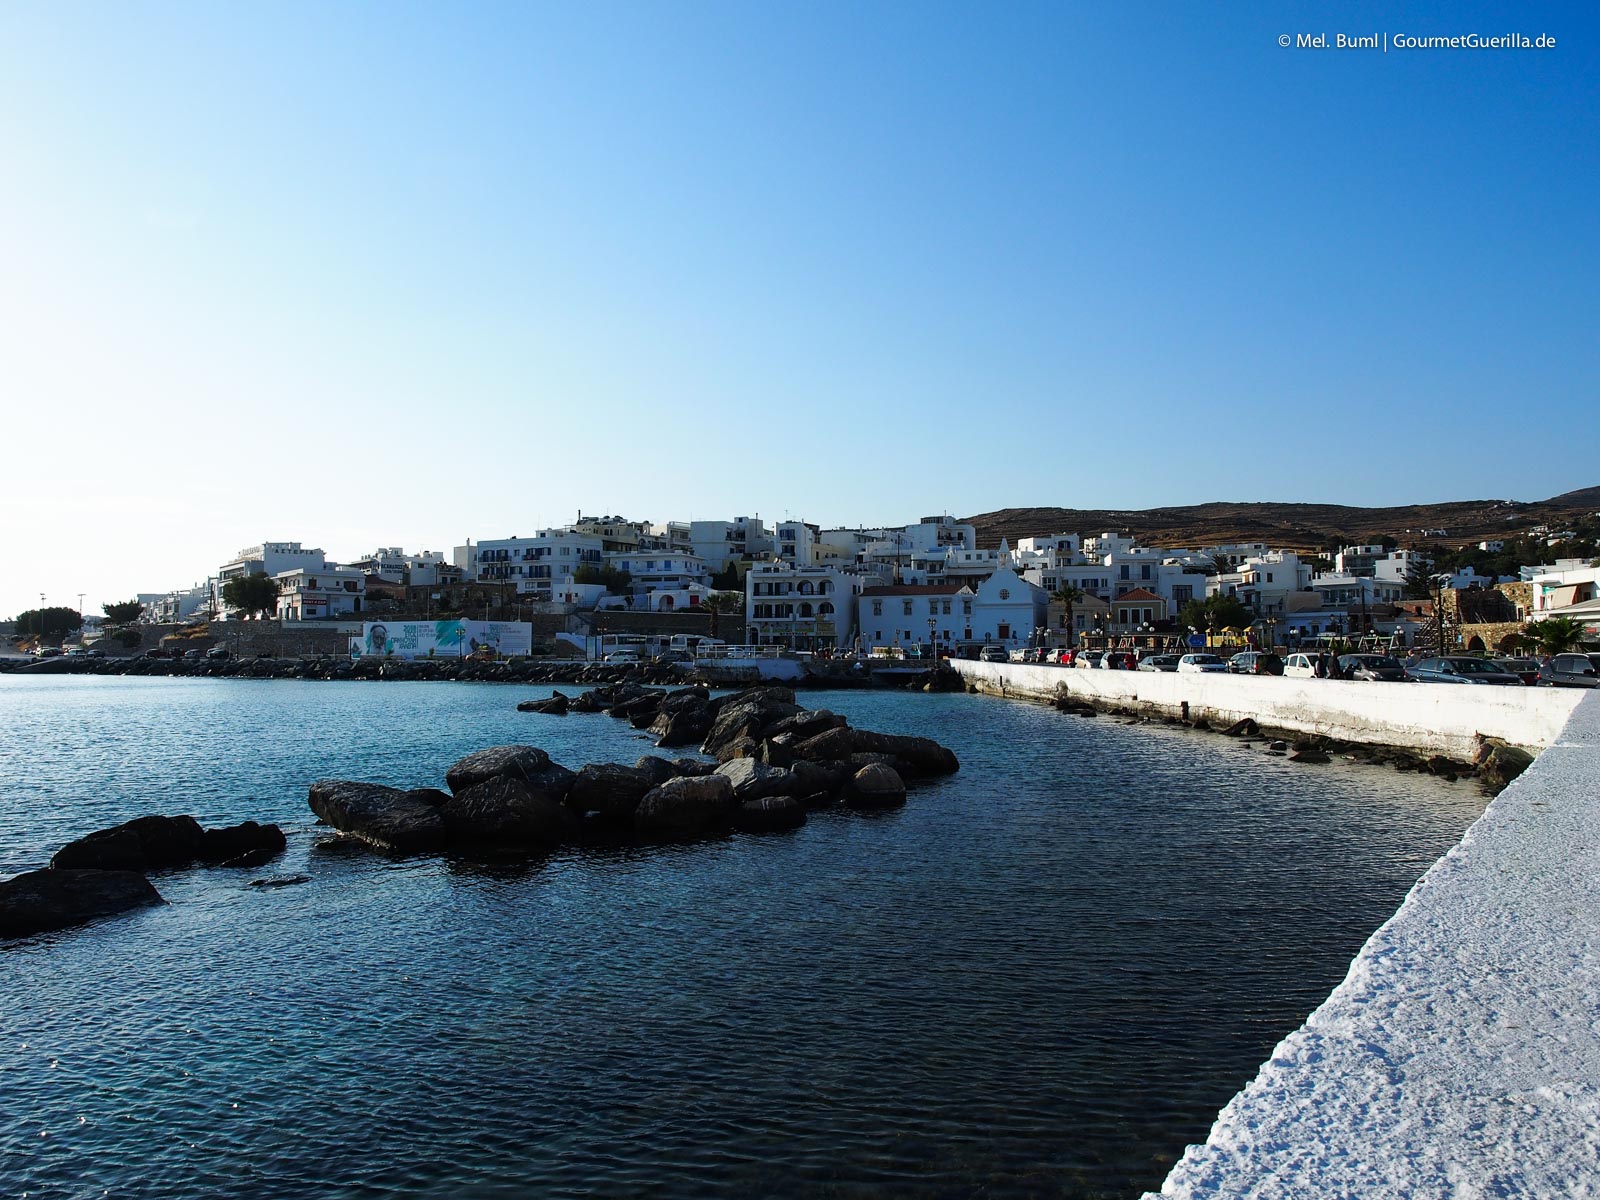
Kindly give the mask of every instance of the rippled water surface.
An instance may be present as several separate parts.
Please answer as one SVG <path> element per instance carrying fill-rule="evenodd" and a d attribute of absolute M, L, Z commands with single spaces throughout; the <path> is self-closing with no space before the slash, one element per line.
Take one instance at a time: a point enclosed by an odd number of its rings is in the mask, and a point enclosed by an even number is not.
<path fill-rule="evenodd" d="M 531 741 L 565 764 L 633 760 L 650 745 L 621 721 L 515 713 L 534 690 L 490 685 L 15 677 L 0 682 L 0 874 L 39 867 L 62 841 L 145 812 L 191 812 L 207 825 L 251 818 L 284 824 L 290 850 L 267 871 L 186 871 L 154 877 L 169 904 L 0 948 L 0 1195 L 194 1198 L 244 1196 L 1126 1196 L 1153 1186 L 1262 1061 L 1342 977 L 1353 952 L 1483 807 L 1472 789 L 1363 765 L 1289 765 L 1208 734 L 1079 718 L 988 697 L 813 693 L 859 726 L 933 736 L 956 749 L 964 768 L 887 816 L 823 813 L 792 834 L 560 854 L 538 863 L 490 868 L 439 859 L 392 861 L 329 843 L 305 806 L 306 784 L 323 775 L 437 786 L 454 758 L 488 744 Z M 244 886 L 260 874 L 307 873 L 310 882 L 272 891 Z"/>

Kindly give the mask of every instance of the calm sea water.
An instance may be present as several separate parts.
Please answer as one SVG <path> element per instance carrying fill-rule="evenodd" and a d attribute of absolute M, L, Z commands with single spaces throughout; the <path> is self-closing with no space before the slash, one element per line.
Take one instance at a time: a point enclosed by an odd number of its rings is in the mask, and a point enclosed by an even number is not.
<path fill-rule="evenodd" d="M 544 861 L 494 869 L 439 859 L 392 861 L 329 843 L 304 804 L 308 782 L 323 775 L 437 786 L 454 758 L 488 744 L 531 741 L 568 765 L 635 759 L 650 744 L 621 721 L 515 713 L 536 690 L 486 685 L 0 677 L 0 874 L 36 867 L 68 838 L 147 812 L 192 813 L 207 824 L 252 818 L 284 824 L 291 847 L 268 871 L 194 870 L 155 877 L 170 905 L 0 947 L 0 1195 L 66 1197 L 1127 1196 L 1154 1185 L 1270 1051 L 1337 984 L 1358 946 L 1483 807 L 1472 789 L 1368 766 L 1294 766 L 1188 730 L 1120 725 L 982 697 L 833 692 L 810 697 L 864 727 L 930 735 L 956 748 L 964 768 L 889 815 L 821 814 L 793 834 L 556 855 Z M 262 873 L 307 873 L 310 882 L 274 891 L 246 887 Z"/>

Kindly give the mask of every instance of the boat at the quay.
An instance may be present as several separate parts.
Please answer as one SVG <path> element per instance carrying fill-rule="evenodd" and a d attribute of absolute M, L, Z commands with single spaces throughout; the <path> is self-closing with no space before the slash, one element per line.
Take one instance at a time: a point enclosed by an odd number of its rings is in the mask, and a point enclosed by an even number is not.
<path fill-rule="evenodd" d="M 264 868 L 155 872 L 164 905 L 5 945 L 8 1115 L 0 1139 L 6 1182 L 35 1194 L 105 1190 L 123 1196 L 564 1194 L 949 1194 L 1122 1196 L 1155 1186 L 1284 1035 L 1342 978 L 1352 954 L 1483 808 L 1476 786 L 1340 760 L 1309 768 L 1185 728 L 1090 721 L 974 695 L 852 691 L 811 696 L 860 728 L 935 739 L 960 756 L 960 773 L 926 781 L 891 812 L 825 808 L 788 834 L 728 834 L 649 844 L 574 845 L 513 861 L 384 856 L 318 825 L 306 801 L 312 780 L 337 777 L 437 789 L 451 765 L 487 746 L 532 742 L 561 765 L 634 761 L 654 740 L 627 722 L 516 711 L 551 689 L 497 685 L 9 675 L 0 680 L 0 717 L 14 733 L 0 748 L 0 874 L 32 870 L 81 834 L 152 812 L 189 813 L 207 828 L 253 820 L 280 825 L 288 847 L 266 870 L 294 886 L 250 888 Z"/>

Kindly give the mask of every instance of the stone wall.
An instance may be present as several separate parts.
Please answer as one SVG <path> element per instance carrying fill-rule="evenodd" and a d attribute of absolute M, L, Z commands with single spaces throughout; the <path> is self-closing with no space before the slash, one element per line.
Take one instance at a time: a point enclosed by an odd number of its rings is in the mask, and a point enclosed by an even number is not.
<path fill-rule="evenodd" d="M 1248 717 L 1272 728 L 1359 743 L 1404 747 L 1470 760 L 1477 750 L 1479 733 L 1535 751 L 1551 744 L 1584 694 L 1580 690 L 1407 683 L 1382 683 L 1240 675 L 1091 670 L 1047 665 L 984 663 L 955 659 L 950 665 L 979 690 L 1010 697 L 1044 700 L 1067 698 L 1173 716 L 1203 717 L 1217 727 Z"/>

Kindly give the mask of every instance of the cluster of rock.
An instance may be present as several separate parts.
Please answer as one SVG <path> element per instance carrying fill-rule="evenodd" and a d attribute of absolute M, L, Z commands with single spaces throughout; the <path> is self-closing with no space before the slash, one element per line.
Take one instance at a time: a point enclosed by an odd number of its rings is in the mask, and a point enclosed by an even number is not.
<path fill-rule="evenodd" d="M 1450 782 L 1473 778 L 1490 794 L 1496 794 L 1531 765 L 1534 755 L 1501 739 L 1478 735 L 1478 748 L 1472 762 L 1396 747 L 1350 742 L 1323 736 L 1271 737 L 1253 718 L 1243 718 L 1219 730 L 1203 717 L 1185 719 L 1168 714 L 1153 717 L 1150 713 L 1107 705 L 1106 710 L 1123 716 L 1125 725 L 1155 720 L 1240 739 L 1243 746 L 1261 745 L 1263 754 L 1305 764 L 1329 764 L 1338 756 L 1347 760 L 1389 766 L 1397 770 L 1430 774 Z M 1062 696 L 1051 702 L 1057 710 L 1084 717 L 1096 717 L 1097 709 L 1079 699 Z"/>
<path fill-rule="evenodd" d="M 162 897 L 146 877 L 147 872 L 177 869 L 199 864 L 229 867 L 258 867 L 284 850 L 285 838 L 279 826 L 248 821 L 235 826 L 205 829 L 191 816 L 150 815 L 93 833 L 64 845 L 53 857 L 48 868 L 27 872 L 0 884 L 0 938 L 13 938 L 63 928 L 132 908 L 163 903 Z"/>
<path fill-rule="evenodd" d="M 959 766 L 953 753 L 929 739 L 852 730 L 844 718 L 824 710 L 805 710 L 787 688 L 763 687 L 713 699 L 703 687 L 661 692 L 631 683 L 584 693 L 561 710 L 604 712 L 657 732 L 661 746 L 700 743 L 713 760 L 643 756 L 632 765 L 602 762 L 571 771 L 532 745 L 497 746 L 473 753 L 448 769 L 445 787 L 408 790 L 349 780 L 319 780 L 310 788 L 309 805 L 323 822 L 383 850 L 403 854 L 452 851 L 475 855 L 541 853 L 567 842 L 594 838 L 691 836 L 732 827 L 754 833 L 790 829 L 805 823 L 807 810 L 838 803 L 862 810 L 904 805 L 907 780 L 953 773 Z"/>

